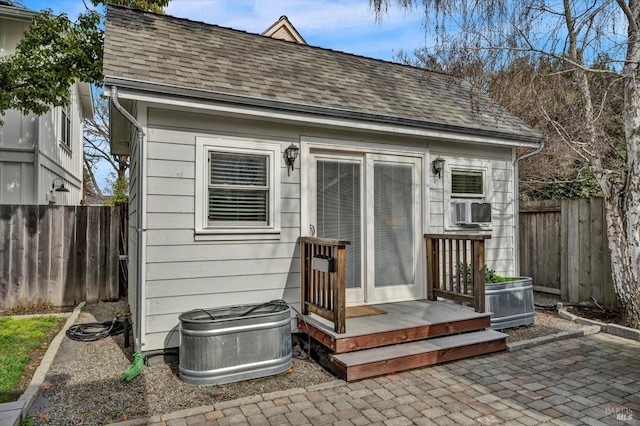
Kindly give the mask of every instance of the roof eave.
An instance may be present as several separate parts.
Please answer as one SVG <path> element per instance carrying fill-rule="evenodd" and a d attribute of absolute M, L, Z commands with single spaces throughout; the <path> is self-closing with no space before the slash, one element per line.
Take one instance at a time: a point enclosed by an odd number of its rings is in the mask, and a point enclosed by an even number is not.
<path fill-rule="evenodd" d="M 448 131 L 477 136 L 502 139 L 520 143 L 524 146 L 534 147 L 544 141 L 545 137 L 538 134 L 531 135 L 512 133 L 472 127 L 457 126 L 399 117 L 370 114 L 355 111 L 277 101 L 218 92 L 213 92 L 155 83 L 109 76 L 105 76 L 104 82 L 105 86 L 115 86 L 145 92 L 221 102 L 245 106 L 266 108 L 290 112 L 312 114 L 349 119 L 353 119 L 406 126 L 438 131 Z"/>
<path fill-rule="evenodd" d="M 37 12 L 28 9 L 11 6 L 4 6 L 0 5 L 0 16 L 10 18 L 16 18 L 33 19 L 37 14 Z"/>

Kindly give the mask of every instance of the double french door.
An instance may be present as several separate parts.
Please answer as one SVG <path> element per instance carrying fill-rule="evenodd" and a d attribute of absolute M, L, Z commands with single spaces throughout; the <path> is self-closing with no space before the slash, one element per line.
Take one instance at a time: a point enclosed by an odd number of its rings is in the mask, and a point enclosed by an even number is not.
<path fill-rule="evenodd" d="M 350 305 L 417 299 L 423 296 L 419 257 L 422 225 L 421 220 L 421 157 L 373 154 L 347 154 L 332 152 L 312 151 L 310 185 L 313 194 L 310 218 L 312 231 L 319 237 L 351 240 L 351 245 L 347 247 L 346 270 L 347 301 Z"/>

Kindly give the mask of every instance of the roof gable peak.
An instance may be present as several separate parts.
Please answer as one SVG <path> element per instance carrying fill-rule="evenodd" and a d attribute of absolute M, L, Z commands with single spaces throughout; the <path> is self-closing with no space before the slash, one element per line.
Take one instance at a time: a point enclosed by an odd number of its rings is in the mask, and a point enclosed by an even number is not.
<path fill-rule="evenodd" d="M 285 15 L 283 15 L 273 24 L 266 30 L 260 35 L 264 36 L 284 40 L 292 42 L 299 44 L 308 45 L 304 39 Z"/>

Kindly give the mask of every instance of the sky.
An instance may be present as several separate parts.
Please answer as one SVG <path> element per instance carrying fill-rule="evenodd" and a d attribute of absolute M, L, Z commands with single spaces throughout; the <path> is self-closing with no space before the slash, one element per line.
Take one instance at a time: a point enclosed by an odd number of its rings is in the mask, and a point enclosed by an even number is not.
<path fill-rule="evenodd" d="M 375 14 L 369 5 L 369 0 L 172 0 L 165 11 L 169 15 L 255 33 L 262 33 L 283 15 L 287 17 L 308 44 L 316 46 L 373 58 L 391 61 L 401 49 L 409 53 L 425 44 L 425 37 L 420 10 L 402 10 L 395 6 L 395 1 L 381 22 L 376 22 Z M 72 18 L 85 11 L 83 0 L 22 0 L 23 5 L 32 10 L 39 11 L 49 7 L 56 14 L 65 13 Z M 105 190 L 108 174 L 111 170 L 108 165 L 102 164 L 96 174 L 100 187 Z"/>

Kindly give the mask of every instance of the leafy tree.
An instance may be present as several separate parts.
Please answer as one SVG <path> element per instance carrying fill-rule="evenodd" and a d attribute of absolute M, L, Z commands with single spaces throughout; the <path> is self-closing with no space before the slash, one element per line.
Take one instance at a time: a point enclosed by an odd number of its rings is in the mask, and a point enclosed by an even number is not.
<path fill-rule="evenodd" d="M 103 18 L 97 10 L 88 10 L 79 16 L 74 23 L 66 14 L 54 15 L 49 9 L 37 14 L 13 54 L 0 59 L 0 115 L 9 109 L 16 109 L 25 114 L 31 113 L 43 114 L 53 106 L 63 106 L 69 102 L 68 87 L 78 80 L 100 85 L 102 81 L 102 62 L 104 33 Z M 161 13 L 170 0 L 90 0 L 94 7 L 111 3 Z"/>
<path fill-rule="evenodd" d="M 111 171 L 111 178 L 107 180 L 108 191 L 112 196 L 123 197 L 121 193 L 123 189 L 121 183 L 128 182 L 127 175 L 129 167 L 129 160 L 128 156 L 118 155 L 111 155 L 109 143 L 109 107 L 107 98 L 99 95 L 94 97 L 94 117 L 90 119 L 85 119 L 84 132 L 84 156 L 85 180 L 89 180 L 94 189 L 93 193 L 94 197 L 103 200 L 107 200 L 106 195 L 99 187 L 95 174 L 98 168 L 108 166 Z M 127 192 L 125 187 L 124 195 L 126 196 Z M 86 191 L 84 195 L 89 195 Z"/>
<path fill-rule="evenodd" d="M 107 180 L 109 184 L 112 189 L 112 194 L 110 197 L 106 197 L 104 201 L 106 205 L 114 205 L 120 203 L 128 203 L 128 195 L 129 181 L 127 175 L 117 176 L 115 172 L 111 172 L 110 176 Z"/>
<path fill-rule="evenodd" d="M 421 7 L 424 11 L 425 27 L 435 44 L 428 50 L 435 58 L 446 57 L 449 52 L 457 52 L 469 64 L 473 58 L 486 58 L 493 70 L 506 70 L 519 59 L 533 58 L 540 63 L 547 61 L 556 65 L 536 77 L 552 79 L 559 75 L 565 76 L 557 96 L 570 96 L 572 111 L 577 119 L 568 127 L 550 113 L 549 105 L 538 101 L 540 116 L 547 120 L 558 136 L 588 168 L 604 195 L 613 280 L 619 300 L 624 306 L 627 324 L 640 328 L 640 131 L 640 88 L 637 83 L 640 66 L 640 2 L 636 0 L 606 0 L 598 1 L 564 0 L 556 2 L 537 0 L 506 1 L 490 0 L 447 2 L 440 0 L 396 0 L 399 5 L 409 8 Z M 381 17 L 392 0 L 370 0 L 373 7 Z M 608 98 L 619 93 L 623 96 L 612 102 Z"/>
<path fill-rule="evenodd" d="M 103 17 L 96 9 L 88 10 L 78 16 L 77 21 L 71 21 L 66 14 L 54 15 L 49 9 L 37 14 L 12 55 L 0 58 L 0 115 L 9 109 L 15 109 L 25 113 L 45 114 L 53 106 L 63 106 L 69 103 L 69 87 L 76 81 L 89 82 L 99 86 L 102 82 L 102 64 L 104 33 Z M 128 158 L 121 156 L 110 156 L 109 149 L 108 105 L 106 99 L 96 97 L 95 102 L 95 117 L 85 122 L 84 149 L 84 161 L 85 195 L 91 194 L 101 199 L 105 199 L 94 176 L 98 163 L 111 165 L 116 176 L 112 181 L 117 186 L 111 189 L 115 192 L 121 191 L 121 182 L 126 181 Z M 162 14 L 170 0 L 90 0 L 94 7 L 116 4 Z"/>

